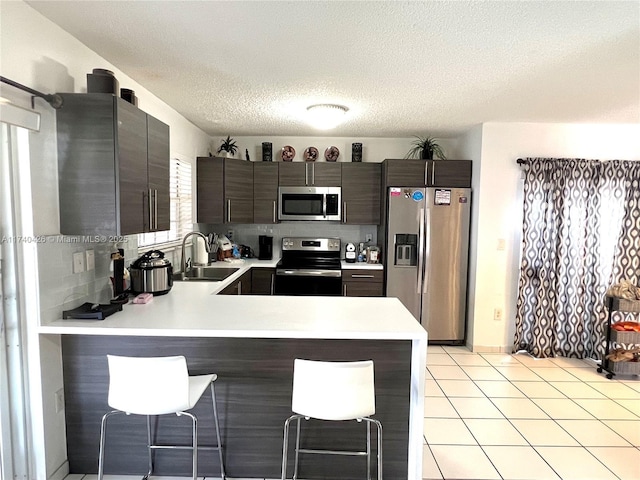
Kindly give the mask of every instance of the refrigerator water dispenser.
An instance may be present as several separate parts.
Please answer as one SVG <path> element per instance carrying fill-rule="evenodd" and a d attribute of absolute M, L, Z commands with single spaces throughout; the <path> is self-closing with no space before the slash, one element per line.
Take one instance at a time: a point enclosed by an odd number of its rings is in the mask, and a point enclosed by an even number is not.
<path fill-rule="evenodd" d="M 415 234 L 399 233 L 401 234 L 395 234 L 394 241 L 395 249 L 395 256 L 394 265 L 399 266 L 417 266 L 417 256 L 418 236 Z"/>

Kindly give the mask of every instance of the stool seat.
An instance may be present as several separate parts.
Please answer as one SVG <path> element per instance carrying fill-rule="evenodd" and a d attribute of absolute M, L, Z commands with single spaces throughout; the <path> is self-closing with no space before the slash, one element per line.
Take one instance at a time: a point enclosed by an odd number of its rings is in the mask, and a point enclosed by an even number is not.
<path fill-rule="evenodd" d="M 295 359 L 294 364 L 292 399 L 292 410 L 294 414 L 285 421 L 283 445 L 282 480 L 286 480 L 289 426 L 292 421 L 296 420 L 296 438 L 294 471 L 293 480 L 297 479 L 300 454 L 351 455 L 356 456 L 367 455 L 367 480 L 371 477 L 371 423 L 377 427 L 377 470 L 378 480 L 382 480 L 382 426 L 380 422 L 369 417 L 375 414 L 374 364 L 372 360 L 351 362 L 332 362 Z M 312 419 L 331 421 L 355 420 L 367 424 L 367 435 L 366 451 L 343 451 L 300 448 L 301 419 L 307 420 Z"/>
<path fill-rule="evenodd" d="M 155 449 L 190 449 L 192 453 L 192 472 L 193 480 L 197 480 L 198 449 L 218 450 L 222 480 L 225 479 L 222 450 L 214 384 L 217 379 L 217 374 L 189 376 L 185 356 L 155 357 L 128 357 L 108 355 L 109 381 L 108 404 L 113 410 L 103 415 L 101 423 L 98 480 L 103 480 L 107 419 L 114 414 L 143 415 L 147 416 L 147 441 L 149 468 L 146 478 L 152 475 Z M 190 417 L 192 421 L 192 445 L 156 445 L 152 438 L 150 416 L 173 414 Z M 197 440 L 197 417 L 188 411 L 195 406 L 210 385 L 211 391 L 213 412 L 217 441 L 217 446 L 199 446 Z"/>

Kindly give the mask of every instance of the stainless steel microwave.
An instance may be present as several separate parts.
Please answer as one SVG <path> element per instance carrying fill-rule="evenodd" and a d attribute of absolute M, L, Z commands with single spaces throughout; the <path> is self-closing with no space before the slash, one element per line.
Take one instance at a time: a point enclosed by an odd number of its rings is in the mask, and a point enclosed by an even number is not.
<path fill-rule="evenodd" d="M 341 221 L 341 187 L 279 187 L 278 220 L 331 221 Z"/>

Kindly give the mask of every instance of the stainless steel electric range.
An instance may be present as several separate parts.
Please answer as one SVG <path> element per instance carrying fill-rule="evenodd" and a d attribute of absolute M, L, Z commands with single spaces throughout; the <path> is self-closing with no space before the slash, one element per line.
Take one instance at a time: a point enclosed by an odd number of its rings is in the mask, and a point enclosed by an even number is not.
<path fill-rule="evenodd" d="M 341 252 L 341 242 L 339 238 L 284 237 L 282 241 L 282 256 L 276 267 L 276 274 L 274 291 L 276 295 L 315 295 L 340 296 L 342 289 L 342 276 L 340 260 Z"/>

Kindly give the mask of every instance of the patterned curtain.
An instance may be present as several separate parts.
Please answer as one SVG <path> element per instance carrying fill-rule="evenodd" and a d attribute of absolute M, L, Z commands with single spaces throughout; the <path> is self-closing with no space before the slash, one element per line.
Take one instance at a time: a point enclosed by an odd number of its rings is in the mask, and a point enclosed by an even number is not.
<path fill-rule="evenodd" d="M 535 158 L 525 160 L 523 240 L 516 322 L 514 350 L 525 350 L 537 357 L 601 357 L 604 352 L 606 313 L 604 298 L 607 288 L 624 278 L 640 284 L 640 162 L 626 161 L 601 162 L 596 160 Z"/>

